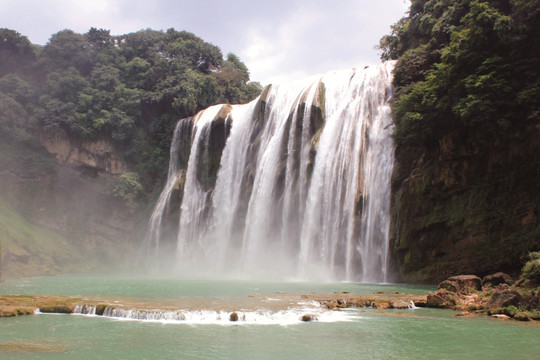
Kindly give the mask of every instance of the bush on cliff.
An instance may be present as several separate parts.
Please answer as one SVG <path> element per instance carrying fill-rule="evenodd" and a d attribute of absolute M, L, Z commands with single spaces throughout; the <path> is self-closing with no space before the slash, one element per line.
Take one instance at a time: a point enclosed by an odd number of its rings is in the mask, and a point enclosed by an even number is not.
<path fill-rule="evenodd" d="M 530 255 L 530 259 L 525 265 L 522 270 L 522 276 L 525 280 L 531 284 L 540 285 L 540 252 L 531 252 Z"/>

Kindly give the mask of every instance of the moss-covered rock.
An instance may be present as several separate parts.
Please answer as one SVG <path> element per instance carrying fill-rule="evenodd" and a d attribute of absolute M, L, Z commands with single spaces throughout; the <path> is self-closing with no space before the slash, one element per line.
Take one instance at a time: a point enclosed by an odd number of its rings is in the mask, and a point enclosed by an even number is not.
<path fill-rule="evenodd" d="M 226 141 L 230 133 L 231 123 L 227 118 L 232 109 L 232 105 L 223 105 L 219 112 L 211 122 L 207 126 L 203 133 L 204 139 L 199 142 L 199 155 L 196 175 L 198 180 L 206 190 L 213 188 L 217 179 L 217 174 L 220 167 L 221 158 Z"/>
<path fill-rule="evenodd" d="M 73 305 L 64 304 L 58 303 L 60 304 L 44 304 L 39 307 L 39 311 L 43 313 L 54 313 L 69 314 L 73 313 L 75 306 Z"/>
<path fill-rule="evenodd" d="M 456 274 L 472 273 L 484 276 L 501 270 L 516 278 L 528 253 L 540 247 L 540 144 L 537 130 L 532 129 L 530 133 L 520 132 L 502 135 L 487 143 L 475 143 L 474 139 L 461 137 L 456 134 L 448 134 L 435 148 L 421 150 L 404 146 L 396 148 L 396 162 L 392 182 L 392 214 L 390 243 L 398 280 L 434 283 Z"/>
<path fill-rule="evenodd" d="M 530 254 L 530 259 L 525 265 L 522 270 L 522 276 L 526 281 L 532 285 L 540 285 L 540 252 L 534 252 Z"/>

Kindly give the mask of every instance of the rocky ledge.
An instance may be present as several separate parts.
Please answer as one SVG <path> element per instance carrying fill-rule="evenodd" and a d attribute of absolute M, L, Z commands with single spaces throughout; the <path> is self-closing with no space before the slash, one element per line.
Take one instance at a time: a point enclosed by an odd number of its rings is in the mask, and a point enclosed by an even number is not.
<path fill-rule="evenodd" d="M 540 320 L 540 288 L 536 283 L 523 278 L 513 281 L 509 275 L 501 272 L 486 276 L 482 279 L 474 275 L 463 275 L 451 277 L 439 284 L 437 291 L 428 293 L 426 307 L 454 309 L 462 311 L 455 316 L 474 316 L 478 314 L 486 314 L 498 319 L 507 319 L 511 318 L 523 321 Z"/>
<path fill-rule="evenodd" d="M 416 295 L 379 291 L 372 294 L 364 295 L 351 294 L 347 292 L 341 292 L 330 294 L 286 294 L 278 293 L 270 295 L 252 295 L 235 298 L 223 303 L 218 299 L 183 298 L 179 299 L 110 298 L 32 295 L 0 295 L 0 317 L 7 317 L 39 313 L 90 314 L 99 316 L 122 312 L 134 312 L 156 316 L 160 314 L 180 313 L 184 311 L 215 311 L 227 313 L 230 321 L 235 322 L 241 320 L 241 314 L 249 311 L 266 310 L 273 313 L 287 310 L 296 309 L 307 312 L 302 313 L 299 318 L 302 322 L 318 321 L 318 314 L 303 310 L 306 304 L 319 304 L 312 310 L 319 309 L 325 311 L 339 311 L 346 308 L 405 309 L 415 306 L 426 306 L 426 295 Z"/>

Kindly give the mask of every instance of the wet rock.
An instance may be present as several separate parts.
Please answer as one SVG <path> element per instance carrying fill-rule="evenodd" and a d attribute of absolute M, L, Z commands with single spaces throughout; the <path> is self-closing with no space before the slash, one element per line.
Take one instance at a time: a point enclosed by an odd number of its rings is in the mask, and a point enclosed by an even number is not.
<path fill-rule="evenodd" d="M 474 290 L 481 290 L 482 282 L 480 278 L 474 275 L 460 275 L 451 277 L 444 281 L 440 283 L 438 288 L 446 290 L 454 293 L 461 294 L 470 294 Z"/>
<path fill-rule="evenodd" d="M 471 317 L 475 316 L 471 313 L 467 311 L 463 311 L 465 312 L 461 312 L 454 315 L 456 317 Z"/>
<path fill-rule="evenodd" d="M 47 305 L 42 305 L 39 307 L 39 311 L 43 313 L 54 313 L 69 314 L 73 313 L 74 309 L 74 305 L 56 304 L 45 304 Z"/>
<path fill-rule="evenodd" d="M 512 317 L 516 320 L 521 321 L 529 321 L 531 320 L 530 315 L 526 312 L 518 312 Z"/>
<path fill-rule="evenodd" d="M 317 319 L 316 315 L 312 314 L 305 314 L 301 316 L 301 321 L 306 322 L 316 321 Z"/>
<path fill-rule="evenodd" d="M 349 306 L 349 304 L 348 299 L 338 299 L 337 302 L 337 307 L 340 308 L 348 308 Z"/>
<path fill-rule="evenodd" d="M 450 308 L 456 305 L 456 293 L 454 292 L 443 289 L 441 289 L 434 293 L 429 292 L 427 296 L 426 307 L 442 308 Z"/>
<path fill-rule="evenodd" d="M 331 310 L 335 310 L 337 307 L 337 301 L 332 300 L 329 300 L 322 302 L 322 305 L 326 307 L 327 309 Z"/>
<path fill-rule="evenodd" d="M 495 309 L 510 306 L 521 306 L 524 302 L 524 298 L 521 292 L 515 288 L 511 288 L 505 284 L 501 284 L 492 293 L 492 295 L 486 305 L 490 309 Z"/>
<path fill-rule="evenodd" d="M 405 309 L 409 308 L 411 304 L 409 302 L 402 300 L 395 300 L 390 302 L 391 308 L 398 309 Z"/>
<path fill-rule="evenodd" d="M 495 314 L 490 316 L 493 318 L 500 319 L 507 320 L 505 319 L 510 319 L 510 317 L 506 315 L 502 314 Z"/>
<path fill-rule="evenodd" d="M 229 318 L 231 322 L 237 322 L 239 319 L 239 317 L 237 313 L 236 312 L 232 312 L 230 315 L 230 318 Z"/>
<path fill-rule="evenodd" d="M 494 287 L 500 284 L 510 284 L 512 280 L 510 276 L 508 274 L 501 272 L 497 272 L 497 273 L 490 275 L 485 276 L 482 280 L 482 286 L 485 287 Z"/>

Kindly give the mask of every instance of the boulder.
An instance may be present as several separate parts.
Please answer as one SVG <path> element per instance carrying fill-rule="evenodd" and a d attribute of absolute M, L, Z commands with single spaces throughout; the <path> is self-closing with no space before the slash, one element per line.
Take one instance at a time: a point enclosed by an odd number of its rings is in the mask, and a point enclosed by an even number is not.
<path fill-rule="evenodd" d="M 493 318 L 506 320 L 511 318 L 510 317 L 504 314 L 495 314 L 490 316 Z"/>
<path fill-rule="evenodd" d="M 317 319 L 316 315 L 310 314 L 305 314 L 301 316 L 301 321 L 305 322 L 309 322 L 317 320 Z"/>
<path fill-rule="evenodd" d="M 238 314 L 236 312 L 232 312 L 230 315 L 230 321 L 233 322 L 237 322 L 239 319 Z"/>
<path fill-rule="evenodd" d="M 441 289 L 434 293 L 429 292 L 427 296 L 427 300 L 426 305 L 427 307 L 438 308 L 450 308 L 456 305 L 456 293 L 454 292 L 443 289 Z"/>
<path fill-rule="evenodd" d="M 468 311 L 463 311 L 465 312 L 461 312 L 454 315 L 454 317 L 474 317 L 474 315 Z"/>
<path fill-rule="evenodd" d="M 482 286 L 485 287 L 494 287 L 500 284 L 510 284 L 512 280 L 510 276 L 508 274 L 501 272 L 497 272 L 497 273 L 490 275 L 485 276 L 482 280 Z"/>
<path fill-rule="evenodd" d="M 521 321 L 529 321 L 531 320 L 530 315 L 529 313 L 525 312 L 522 311 L 515 314 L 513 318 L 516 320 Z"/>
<path fill-rule="evenodd" d="M 474 290 L 481 290 L 482 282 L 480 278 L 474 275 L 460 275 L 451 277 L 444 281 L 440 283 L 438 288 L 444 290 L 459 294 L 470 294 Z"/>
<path fill-rule="evenodd" d="M 511 288 L 505 284 L 500 284 L 492 293 L 492 295 L 486 305 L 490 309 L 496 309 L 513 305 L 514 306 L 519 306 L 524 304 L 524 298 L 521 292 L 515 288 Z"/>
<path fill-rule="evenodd" d="M 374 301 L 376 302 L 372 302 L 371 306 L 375 309 L 382 309 L 382 310 L 391 308 L 391 304 L 387 301 Z"/>
<path fill-rule="evenodd" d="M 409 302 L 402 300 L 395 300 L 390 302 L 391 308 L 398 309 L 405 309 L 409 308 L 411 304 Z"/>

